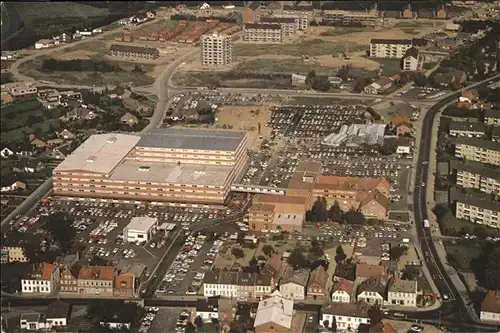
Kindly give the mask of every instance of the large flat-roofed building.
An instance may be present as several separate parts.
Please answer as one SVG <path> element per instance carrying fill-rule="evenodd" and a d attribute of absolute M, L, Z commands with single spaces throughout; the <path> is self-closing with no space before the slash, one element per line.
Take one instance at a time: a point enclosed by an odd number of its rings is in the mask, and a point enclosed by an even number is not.
<path fill-rule="evenodd" d="M 133 217 L 130 222 L 123 230 L 123 234 L 125 242 L 148 242 L 151 238 L 155 230 L 155 228 L 158 224 L 158 219 L 151 217 L 144 216 L 142 217 Z"/>
<path fill-rule="evenodd" d="M 202 64 L 206 66 L 226 66 L 232 64 L 232 43 L 231 36 L 226 35 L 212 34 L 202 35 L 201 42 L 201 54 Z"/>
<path fill-rule="evenodd" d="M 214 130 L 203 130 L 179 128 L 157 129 L 141 136 L 114 133 L 93 135 L 53 170 L 54 195 L 69 198 L 74 198 L 134 203 L 151 202 L 158 204 L 169 202 L 178 202 L 198 204 L 224 204 L 227 198 L 233 181 L 246 165 L 247 156 L 246 145 L 246 136 L 243 132 Z"/>
<path fill-rule="evenodd" d="M 469 161 L 473 161 L 491 164 L 500 166 L 500 146 L 497 142 L 472 138 L 461 137 L 454 140 L 455 148 L 455 157 L 461 158 Z"/>
<path fill-rule="evenodd" d="M 281 43 L 283 40 L 283 33 L 280 24 L 268 24 L 250 23 L 244 25 L 243 38 L 244 41 L 260 43 Z"/>
<path fill-rule="evenodd" d="M 469 189 L 462 189 L 452 188 L 450 191 L 450 197 L 452 202 L 455 202 L 456 206 L 455 214 L 458 219 L 464 219 L 474 223 L 483 224 L 495 228 L 500 228 L 500 202 L 493 200 L 492 196 L 488 194 L 475 192 Z"/>
<path fill-rule="evenodd" d="M 260 22 L 266 24 L 276 24 L 280 25 L 282 32 L 283 36 L 291 36 L 296 34 L 297 33 L 300 26 L 300 20 L 293 17 L 278 17 L 272 16 L 274 17 L 262 17 L 260 18 Z"/>
<path fill-rule="evenodd" d="M 456 170 L 456 182 L 458 186 L 466 188 L 471 188 L 480 190 L 481 192 L 500 195 L 500 170 L 497 168 L 492 168 L 480 162 L 463 162 L 455 160 L 450 161 L 450 167 L 452 170 Z"/>
<path fill-rule="evenodd" d="M 378 18 L 378 11 L 374 10 L 366 11 L 357 11 L 335 10 L 324 10 L 322 13 L 322 21 L 327 24 L 337 24 L 344 25 L 357 24 L 366 25 L 370 26 L 375 25 Z"/>

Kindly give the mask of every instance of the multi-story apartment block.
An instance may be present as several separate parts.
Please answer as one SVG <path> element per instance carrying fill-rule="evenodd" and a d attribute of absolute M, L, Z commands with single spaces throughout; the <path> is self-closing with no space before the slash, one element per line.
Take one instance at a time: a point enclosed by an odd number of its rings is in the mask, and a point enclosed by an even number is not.
<path fill-rule="evenodd" d="M 114 44 L 110 46 L 110 54 L 113 56 L 132 58 L 140 58 L 157 59 L 160 55 L 159 50 L 155 48 L 144 47 L 127 45 L 122 45 Z"/>
<path fill-rule="evenodd" d="M 484 123 L 488 125 L 491 125 L 500 126 L 500 110 L 494 109 L 484 110 Z"/>
<path fill-rule="evenodd" d="M 219 296 L 236 298 L 240 297 L 244 297 L 252 299 L 262 298 L 270 295 L 275 286 L 274 278 L 268 273 L 251 273 L 224 271 L 215 272 L 211 271 L 206 273 L 203 283 L 203 289 L 205 297 Z"/>
<path fill-rule="evenodd" d="M 268 24 L 248 23 L 250 24 L 245 24 L 243 34 L 243 40 L 245 41 L 259 43 L 281 43 L 283 40 L 283 33 L 280 24 Z"/>
<path fill-rule="evenodd" d="M 410 280 L 392 279 L 389 284 L 387 298 L 388 304 L 393 305 L 415 307 L 417 306 L 417 297 L 418 293 L 417 282 L 418 281 Z"/>
<path fill-rule="evenodd" d="M 296 34 L 300 25 L 300 20 L 293 17 L 278 17 L 272 16 L 274 17 L 262 17 L 260 18 L 260 22 L 264 24 L 276 24 L 280 25 L 282 32 L 283 36 L 291 36 Z"/>
<path fill-rule="evenodd" d="M 232 62 L 232 43 L 231 36 L 218 34 L 211 34 L 203 35 L 201 39 L 201 54 L 202 64 L 206 66 L 229 66 Z"/>
<path fill-rule="evenodd" d="M 403 57 L 403 70 L 406 71 L 421 71 L 423 67 L 424 59 L 425 59 L 418 49 L 414 47 L 409 47 L 411 48 L 407 49 Z"/>
<path fill-rule="evenodd" d="M 371 39 L 370 46 L 370 57 L 377 58 L 395 58 L 400 59 L 405 57 L 406 53 L 412 46 L 412 39 Z"/>
<path fill-rule="evenodd" d="M 329 25 L 341 24 L 342 25 L 356 24 L 355 23 L 364 25 L 371 26 L 375 25 L 379 17 L 379 14 L 377 10 L 363 11 L 357 11 L 335 10 L 324 10 L 322 13 L 322 21 Z"/>
<path fill-rule="evenodd" d="M 474 161 L 496 165 L 500 165 L 500 146 L 497 142 L 491 141 L 472 138 L 461 137 L 454 140 L 455 144 L 455 157 L 461 158 L 470 161 Z"/>
<path fill-rule="evenodd" d="M 296 31 L 305 31 L 308 29 L 309 25 L 309 16 L 307 13 L 293 12 L 284 12 L 284 13 L 273 15 L 273 17 L 289 17 L 295 19 Z"/>
<path fill-rule="evenodd" d="M 23 247 L 15 244 L 8 244 L 8 240 L 4 240 L 1 247 L 2 253 L 4 253 L 5 258 L 1 259 L 5 261 L 2 263 L 19 262 L 28 262 L 29 259 L 26 255 Z"/>
<path fill-rule="evenodd" d="M 113 295 L 113 285 L 115 274 L 113 267 L 105 266 L 84 266 L 79 270 L 77 280 L 78 293 L 81 294 L 106 296 Z"/>
<path fill-rule="evenodd" d="M 21 293 L 43 293 L 48 294 L 52 293 L 55 288 L 59 285 L 59 266 L 48 263 L 43 262 L 39 264 L 34 264 L 31 271 L 26 278 L 21 278 Z"/>
<path fill-rule="evenodd" d="M 456 170 L 456 184 L 460 187 L 477 189 L 485 193 L 500 195 L 500 171 L 497 169 L 493 169 L 482 163 L 476 162 L 463 162 L 455 160 L 450 161 L 450 167 L 452 170 Z"/>
<path fill-rule="evenodd" d="M 494 200 L 490 194 L 479 193 L 469 190 L 461 190 L 453 187 L 450 191 L 450 200 L 456 203 L 456 208 L 455 212 L 457 218 L 468 220 L 473 223 L 483 224 L 495 228 L 500 228 L 500 202 Z"/>
<path fill-rule="evenodd" d="M 482 123 L 478 122 L 468 122 L 451 120 L 449 127 L 449 132 L 450 136 L 457 137 L 482 138 L 481 137 L 485 136 L 486 132 L 486 125 Z"/>
<path fill-rule="evenodd" d="M 54 195 L 72 200 L 84 200 L 88 198 L 105 202 L 119 202 L 138 203 L 152 202 L 159 205 L 171 203 L 224 204 L 229 194 L 232 182 L 245 166 L 247 158 L 246 143 L 246 135 L 242 132 L 218 130 L 206 130 L 169 128 L 155 130 L 141 136 L 112 133 L 93 135 L 87 140 L 53 170 L 53 191 Z"/>

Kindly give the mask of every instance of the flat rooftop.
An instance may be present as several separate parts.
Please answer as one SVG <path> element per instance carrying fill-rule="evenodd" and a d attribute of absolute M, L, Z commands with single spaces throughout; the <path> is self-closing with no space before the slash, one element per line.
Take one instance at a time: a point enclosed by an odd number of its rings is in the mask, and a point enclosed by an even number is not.
<path fill-rule="evenodd" d="M 163 128 L 161 129 L 156 129 L 148 133 L 142 135 L 137 145 L 139 147 L 163 148 L 184 149 L 204 150 L 235 151 L 240 144 L 244 137 L 244 133 L 239 131 L 217 130 L 194 129 L 184 128 Z"/>
<path fill-rule="evenodd" d="M 102 174 L 109 174 L 118 165 L 140 140 L 139 136 L 125 134 L 111 133 L 103 134 L 92 135 L 71 154 L 64 159 L 53 171 L 57 172 L 77 170 Z"/>
<path fill-rule="evenodd" d="M 141 217 L 133 217 L 127 227 L 128 230 L 141 231 L 147 232 L 149 230 L 156 224 L 157 224 L 158 220 L 157 218 L 143 216 Z"/>
<path fill-rule="evenodd" d="M 231 166 L 200 165 L 154 162 L 142 162 L 131 160 L 127 160 L 117 166 L 109 179 L 117 180 L 164 183 L 171 184 L 182 184 L 204 186 L 204 185 L 223 186 L 232 170 Z"/>

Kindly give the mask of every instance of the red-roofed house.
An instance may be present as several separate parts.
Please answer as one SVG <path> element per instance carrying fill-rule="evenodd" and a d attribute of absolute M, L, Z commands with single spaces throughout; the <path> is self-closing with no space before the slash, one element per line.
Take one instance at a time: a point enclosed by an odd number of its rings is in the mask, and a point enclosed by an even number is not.
<path fill-rule="evenodd" d="M 349 303 L 352 301 L 353 287 L 353 282 L 345 279 L 342 279 L 334 285 L 333 290 L 331 297 L 332 302 L 345 303 Z"/>
<path fill-rule="evenodd" d="M 47 294 L 51 293 L 57 287 L 59 283 L 59 266 L 48 263 L 43 262 L 39 264 L 34 264 L 32 270 L 27 277 L 21 279 L 21 291 L 24 293 L 43 293 Z"/>

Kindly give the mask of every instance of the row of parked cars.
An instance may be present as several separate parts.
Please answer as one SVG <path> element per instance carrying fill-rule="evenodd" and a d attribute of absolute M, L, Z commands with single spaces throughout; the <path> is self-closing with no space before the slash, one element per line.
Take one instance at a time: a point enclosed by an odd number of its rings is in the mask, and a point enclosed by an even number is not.
<path fill-rule="evenodd" d="M 151 307 L 149 308 L 148 308 L 143 318 L 142 319 L 138 332 L 143 333 L 144 333 L 148 332 L 160 308 L 156 307 Z"/>

